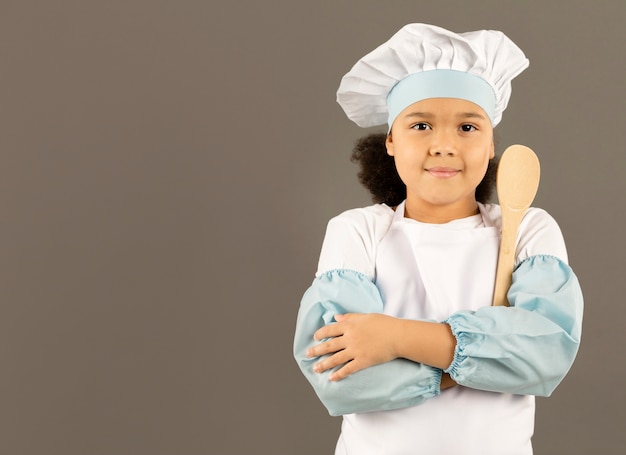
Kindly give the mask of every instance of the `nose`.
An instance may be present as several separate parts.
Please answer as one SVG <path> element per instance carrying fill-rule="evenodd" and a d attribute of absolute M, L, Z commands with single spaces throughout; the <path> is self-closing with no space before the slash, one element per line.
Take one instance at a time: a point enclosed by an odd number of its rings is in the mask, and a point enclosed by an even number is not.
<path fill-rule="evenodd" d="M 457 151 L 455 142 L 454 135 L 446 131 L 439 131 L 432 135 L 432 141 L 430 145 L 429 152 L 430 156 L 452 156 L 456 155 Z"/>

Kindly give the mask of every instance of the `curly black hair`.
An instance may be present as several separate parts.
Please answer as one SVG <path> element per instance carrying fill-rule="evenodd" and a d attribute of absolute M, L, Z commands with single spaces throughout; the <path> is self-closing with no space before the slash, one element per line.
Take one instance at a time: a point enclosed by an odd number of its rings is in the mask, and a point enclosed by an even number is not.
<path fill-rule="evenodd" d="M 393 157 L 387 154 L 385 142 L 387 137 L 387 133 L 373 133 L 358 139 L 352 151 L 351 161 L 359 164 L 360 170 L 357 175 L 361 184 L 371 192 L 373 203 L 384 203 L 390 206 L 396 206 L 406 199 L 406 187 L 398 175 Z M 489 161 L 488 168 L 484 177 L 476 189 L 475 197 L 478 202 L 485 203 L 489 202 L 495 188 L 498 158 L 497 156 Z"/>

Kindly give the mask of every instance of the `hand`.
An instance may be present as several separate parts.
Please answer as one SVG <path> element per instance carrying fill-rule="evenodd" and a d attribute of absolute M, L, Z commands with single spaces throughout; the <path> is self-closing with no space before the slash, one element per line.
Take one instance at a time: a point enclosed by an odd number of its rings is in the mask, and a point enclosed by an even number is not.
<path fill-rule="evenodd" d="M 398 319 L 383 314 L 360 314 L 352 313 L 348 314 L 335 316 L 336 323 L 329 324 L 317 331 L 314 335 L 315 340 L 327 340 L 308 350 L 306 355 L 311 358 L 328 354 L 332 354 L 314 365 L 314 372 L 320 373 L 339 366 L 344 365 L 328 377 L 332 381 L 338 381 L 362 369 L 393 360 L 397 357 L 393 337 Z"/>

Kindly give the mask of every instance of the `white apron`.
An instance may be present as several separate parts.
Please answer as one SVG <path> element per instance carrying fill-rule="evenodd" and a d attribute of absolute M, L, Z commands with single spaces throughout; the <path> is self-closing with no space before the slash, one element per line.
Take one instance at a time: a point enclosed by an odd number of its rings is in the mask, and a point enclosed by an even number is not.
<path fill-rule="evenodd" d="M 384 313 L 403 318 L 442 321 L 456 311 L 477 309 L 491 304 L 498 255 L 499 231 L 483 212 L 476 216 L 443 225 L 424 224 L 404 217 L 404 202 L 397 209 L 390 229 L 379 245 L 376 260 L 376 282 L 385 303 Z M 410 454 L 443 455 L 528 455 L 532 453 L 530 441 L 534 424 L 534 397 L 478 391 L 462 387 L 454 387 L 420 405 L 400 410 L 347 415 L 343 417 L 342 432 L 337 445 L 336 455 L 406 455 Z"/>

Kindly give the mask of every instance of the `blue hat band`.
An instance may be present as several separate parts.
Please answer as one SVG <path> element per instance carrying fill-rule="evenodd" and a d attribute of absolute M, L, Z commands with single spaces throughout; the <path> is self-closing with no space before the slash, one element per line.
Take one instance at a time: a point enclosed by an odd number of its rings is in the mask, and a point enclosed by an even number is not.
<path fill-rule="evenodd" d="M 387 104 L 389 113 L 388 120 L 389 130 L 398 115 L 405 109 L 412 104 L 425 99 L 436 98 L 455 98 L 467 100 L 481 107 L 487 113 L 493 125 L 495 114 L 496 96 L 492 87 L 483 79 L 467 72 L 445 69 L 420 72 L 412 74 L 401 80 L 393 87 L 387 97 Z"/>

